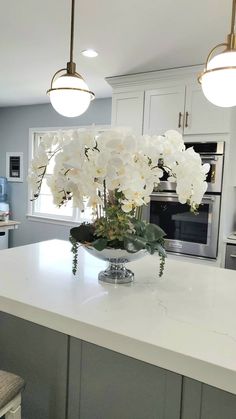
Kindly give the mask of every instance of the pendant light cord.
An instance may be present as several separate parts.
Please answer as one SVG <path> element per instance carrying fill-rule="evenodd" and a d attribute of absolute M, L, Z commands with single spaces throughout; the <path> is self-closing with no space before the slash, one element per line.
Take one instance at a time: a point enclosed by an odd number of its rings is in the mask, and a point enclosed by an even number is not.
<path fill-rule="evenodd" d="M 232 10 L 231 25 L 231 35 L 233 35 L 235 31 L 235 22 L 236 6 L 236 0 L 233 0 L 232 5 Z"/>
<path fill-rule="evenodd" d="M 71 29 L 70 46 L 70 61 L 72 64 L 73 60 L 73 56 L 74 40 L 74 14 L 75 4 L 75 0 L 72 0 L 71 5 Z"/>

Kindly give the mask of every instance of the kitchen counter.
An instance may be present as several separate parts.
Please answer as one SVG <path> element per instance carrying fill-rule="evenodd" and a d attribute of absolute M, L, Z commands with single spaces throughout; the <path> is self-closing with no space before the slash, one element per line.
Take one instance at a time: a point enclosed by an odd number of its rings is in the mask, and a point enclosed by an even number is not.
<path fill-rule="evenodd" d="M 236 275 L 233 271 L 186 262 L 167 260 L 163 279 L 158 277 L 159 262 L 157 256 L 149 256 L 128 265 L 135 272 L 135 283 L 125 285 L 114 285 L 99 283 L 97 279 L 98 272 L 104 268 L 105 263 L 96 259 L 80 248 L 78 273 L 75 278 L 71 272 L 72 255 L 70 251 L 71 244 L 57 239 L 5 250 L 0 253 L 0 311 L 7 313 L 63 333 L 186 376 L 236 394 Z"/>
<path fill-rule="evenodd" d="M 226 238 L 225 238 L 224 242 L 227 244 L 232 244 L 236 245 L 236 234 L 232 233 Z"/>
<path fill-rule="evenodd" d="M 18 229 L 18 227 L 20 224 L 20 222 L 19 221 L 9 220 L 7 221 L 0 221 L 0 231 L 5 231 L 9 230 Z"/>

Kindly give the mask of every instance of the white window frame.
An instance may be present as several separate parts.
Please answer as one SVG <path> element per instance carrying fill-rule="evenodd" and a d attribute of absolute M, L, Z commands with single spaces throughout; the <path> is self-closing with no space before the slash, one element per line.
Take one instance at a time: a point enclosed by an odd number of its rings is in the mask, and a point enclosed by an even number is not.
<path fill-rule="evenodd" d="M 36 212 L 34 209 L 34 202 L 31 201 L 32 197 L 32 193 L 31 188 L 28 182 L 28 206 L 26 215 L 29 220 L 34 221 L 60 225 L 71 225 L 69 226 L 78 225 L 82 221 L 79 216 L 80 212 L 78 208 L 73 208 L 72 216 L 61 216 L 57 214 L 51 214 Z M 34 147 L 35 135 L 46 134 L 44 133 L 49 132 L 61 130 L 65 131 L 75 129 L 79 129 L 84 130 L 94 128 L 99 131 L 105 131 L 111 128 L 109 125 L 102 125 L 104 126 L 96 125 L 84 126 L 62 127 L 55 127 L 33 128 L 29 129 L 29 139 L 28 168 L 30 165 L 31 161 L 34 156 Z"/>

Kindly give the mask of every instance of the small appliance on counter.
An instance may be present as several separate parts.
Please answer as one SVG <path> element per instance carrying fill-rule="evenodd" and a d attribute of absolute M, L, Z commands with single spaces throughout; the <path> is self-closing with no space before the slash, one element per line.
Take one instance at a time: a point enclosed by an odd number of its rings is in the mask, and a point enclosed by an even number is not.
<path fill-rule="evenodd" d="M 0 213 L 2 220 L 0 218 L 0 227 L 2 221 L 7 221 L 9 218 L 9 213 L 8 192 L 8 183 L 6 178 L 4 177 L 0 177 Z M 0 250 L 8 248 L 8 231 L 0 231 Z"/>

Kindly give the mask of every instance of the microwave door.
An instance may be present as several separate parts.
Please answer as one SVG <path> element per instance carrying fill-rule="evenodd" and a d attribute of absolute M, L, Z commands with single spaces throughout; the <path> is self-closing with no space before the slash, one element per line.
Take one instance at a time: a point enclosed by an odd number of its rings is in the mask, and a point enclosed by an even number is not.
<path fill-rule="evenodd" d="M 207 155 L 209 156 L 201 156 L 202 162 L 203 164 L 207 163 L 210 165 L 210 169 L 207 175 L 206 182 L 207 180 L 208 186 L 207 192 L 216 192 L 220 193 L 222 189 L 222 183 L 223 163 L 223 156 L 211 156 Z"/>

